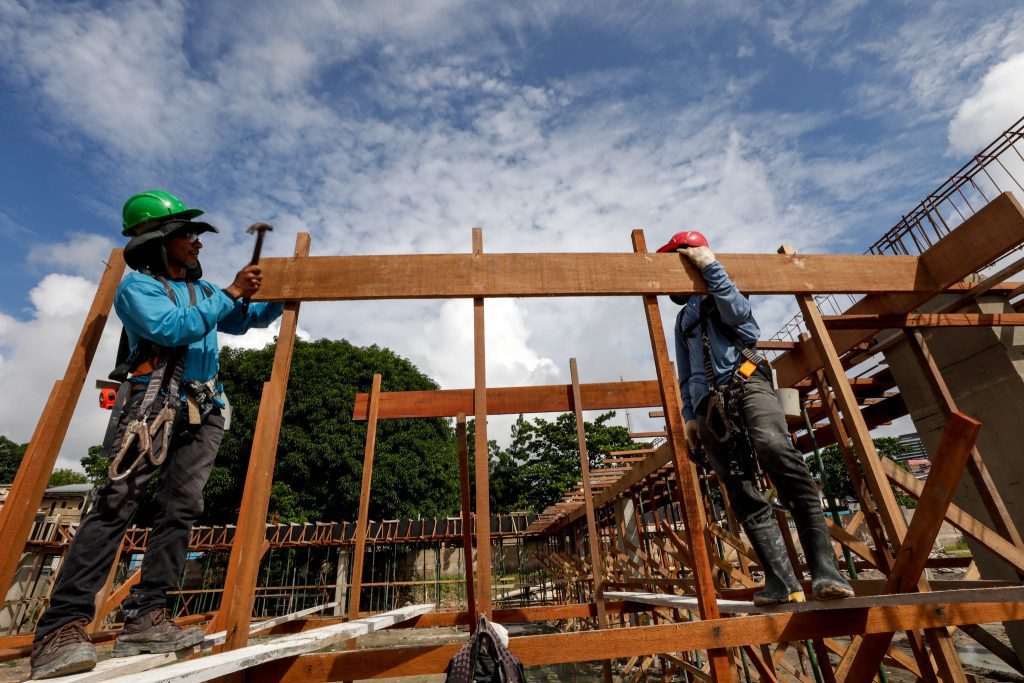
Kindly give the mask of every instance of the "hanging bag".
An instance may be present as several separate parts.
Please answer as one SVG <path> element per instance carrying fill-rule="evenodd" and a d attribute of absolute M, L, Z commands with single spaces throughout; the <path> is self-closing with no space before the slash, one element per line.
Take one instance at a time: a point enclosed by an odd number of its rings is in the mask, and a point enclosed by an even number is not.
<path fill-rule="evenodd" d="M 522 664 L 510 651 L 487 619 L 481 614 L 478 623 L 478 627 L 467 643 L 453 656 L 448 665 L 446 683 L 525 683 L 526 679 Z"/>

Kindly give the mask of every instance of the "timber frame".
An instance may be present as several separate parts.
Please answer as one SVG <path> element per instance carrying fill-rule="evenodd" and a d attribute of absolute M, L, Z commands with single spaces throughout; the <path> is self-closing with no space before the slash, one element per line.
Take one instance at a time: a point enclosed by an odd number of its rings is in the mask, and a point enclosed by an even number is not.
<path fill-rule="evenodd" d="M 912 316 L 916 308 L 1024 244 L 1024 211 L 1013 196 L 1004 192 L 919 256 L 764 254 L 723 254 L 718 257 L 742 292 L 795 296 L 810 334 L 785 349 L 774 362 L 780 385 L 816 388 L 818 405 L 852 470 L 873 548 L 854 539 L 849 529 L 833 529 L 835 539 L 887 577 L 873 589 L 889 597 L 869 605 L 821 604 L 815 609 L 739 615 L 724 600 L 749 598 L 749 553 L 736 530 L 709 521 L 697 468 L 687 455 L 678 384 L 671 366 L 657 296 L 704 292 L 703 280 L 680 254 L 648 254 L 642 230 L 632 232 L 632 252 L 609 254 L 484 254 L 481 229 L 474 229 L 470 254 L 310 257 L 310 235 L 299 233 L 293 257 L 263 259 L 265 286 L 254 299 L 286 302 L 272 373 L 264 388 L 221 608 L 207 625 L 207 633 L 225 632 L 216 652 L 238 651 L 247 646 L 259 561 L 267 546 L 265 521 L 301 301 L 466 298 L 474 300 L 474 389 L 398 394 L 382 393 L 380 375 L 356 406 L 355 417 L 367 421 L 361 501 L 355 536 L 355 567 L 362 566 L 377 421 L 397 417 L 454 416 L 460 445 L 462 500 L 469 502 L 469 476 L 475 476 L 475 518 L 490 521 L 487 462 L 481 458 L 469 472 L 466 417 L 476 418 L 476 452 L 486 452 L 488 414 L 573 410 L 578 418 L 582 473 L 581 490 L 541 517 L 528 533 L 587 539 L 577 580 L 589 584 L 589 599 L 576 604 L 502 611 L 492 606 L 491 524 L 473 523 L 467 503 L 463 508 L 469 610 L 456 614 L 422 614 L 397 626 L 472 624 L 475 612 L 514 622 L 576 618 L 592 630 L 514 638 L 510 647 L 527 665 L 600 659 L 627 660 L 624 675 L 655 654 L 672 670 L 686 671 L 702 680 L 731 681 L 748 661 L 760 680 L 777 680 L 781 664 L 766 646 L 807 641 L 825 680 L 871 681 L 881 663 L 900 657 L 888 647 L 894 631 L 907 631 L 915 657 L 903 664 L 927 680 L 967 681 L 952 644 L 951 627 L 1024 619 L 1024 603 L 1016 586 L 922 597 L 932 588 L 923 573 L 938 526 L 946 519 L 1003 555 L 1024 577 L 1024 545 L 973 446 L 981 425 L 944 398 L 948 421 L 934 470 L 923 485 L 892 470 L 876 453 L 855 386 L 847 377 L 843 359 L 888 326 L 906 330 L 927 368 L 928 351 L 915 329 L 924 325 L 1019 324 L 1016 319 Z M 656 381 L 582 385 L 573 359 L 570 386 L 488 389 L 485 374 L 484 313 L 488 297 L 637 296 L 645 309 Z M 113 251 L 63 378 L 55 382 L 0 518 L 0 586 L 9 587 L 88 372 L 124 270 L 121 251 Z M 457 646 L 447 645 L 290 655 L 273 661 L 238 658 L 252 680 L 303 681 L 344 680 L 441 672 Z M 629 565 L 628 554 L 613 547 L 615 516 L 608 509 L 644 492 L 680 513 L 678 519 L 655 519 L 666 534 L 659 556 L 682 572 L 673 577 L 650 570 L 631 587 L 682 592 L 691 602 L 655 605 L 650 598 L 603 594 L 611 577 L 606 564 Z M 612 472 L 588 471 L 582 410 L 652 406 L 666 419 L 664 444 Z M 985 497 L 994 528 L 950 505 L 951 493 L 966 468 Z M 822 316 L 813 295 L 825 293 L 864 294 L 845 321 Z M 893 496 L 890 479 L 921 501 L 911 525 L 907 525 Z M 722 539 L 735 550 L 736 563 L 721 556 Z M 349 601 L 350 621 L 360 620 L 358 599 Z M 931 372 L 936 393 L 945 397 L 941 375 Z M 837 647 L 831 638 L 853 636 L 850 648 Z M 476 551 L 475 576 L 468 533 L 472 528 Z M 352 595 L 359 595 L 360 571 L 353 573 Z M 694 661 L 678 655 L 696 650 L 705 654 Z"/>

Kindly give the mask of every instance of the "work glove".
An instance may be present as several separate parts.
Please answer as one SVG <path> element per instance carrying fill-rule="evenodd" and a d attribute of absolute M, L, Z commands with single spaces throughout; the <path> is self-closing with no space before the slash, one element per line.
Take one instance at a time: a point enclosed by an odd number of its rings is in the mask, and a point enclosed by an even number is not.
<path fill-rule="evenodd" d="M 699 441 L 698 424 L 696 419 L 692 419 L 685 422 L 684 430 L 687 443 L 690 448 L 696 448 L 697 441 Z"/>
<path fill-rule="evenodd" d="M 699 246 L 679 250 L 692 264 L 700 270 L 715 261 L 716 257 L 709 247 Z"/>

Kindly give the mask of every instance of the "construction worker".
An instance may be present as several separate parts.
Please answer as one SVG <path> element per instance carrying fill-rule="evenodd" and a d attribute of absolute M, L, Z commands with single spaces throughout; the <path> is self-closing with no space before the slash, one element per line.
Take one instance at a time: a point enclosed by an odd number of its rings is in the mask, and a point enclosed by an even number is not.
<path fill-rule="evenodd" d="M 813 595 L 819 600 L 853 597 L 854 591 L 838 569 L 823 513 L 819 492 L 800 453 L 794 448 L 781 405 L 775 395 L 770 367 L 766 359 L 755 351 L 760 332 L 747 299 L 739 292 L 699 231 L 677 232 L 658 252 L 679 252 L 697 268 L 707 285 L 708 296 L 671 297 L 674 302 L 683 306 L 675 321 L 676 356 L 688 444 L 702 443 L 711 465 L 727 493 L 732 506 L 765 572 L 765 587 L 752 598 L 757 605 L 805 601 L 802 587 L 795 574 L 770 504 L 760 495 L 755 482 L 755 456 L 777 490 L 779 498 L 792 515 L 811 574 Z"/>
<path fill-rule="evenodd" d="M 123 206 L 123 235 L 130 238 L 123 255 L 133 271 L 122 281 L 115 296 L 115 309 L 123 324 L 123 353 L 112 377 L 126 379 L 118 392 L 123 404 L 115 410 L 104 446 L 111 458 L 111 481 L 100 489 L 95 506 L 82 521 L 59 571 L 48 608 L 37 623 L 31 659 L 33 679 L 47 678 L 91 670 L 96 664 L 95 650 L 84 630 L 95 616 L 94 601 L 106 579 L 125 530 L 137 510 L 139 497 L 159 470 L 159 509 L 148 540 L 139 580 L 124 603 L 125 625 L 113 648 L 113 656 L 171 652 L 200 643 L 205 636 L 199 627 L 179 628 L 168 616 L 165 595 L 177 586 L 185 563 L 191 527 L 203 511 L 203 495 L 229 416 L 229 407 L 218 382 L 218 330 L 233 334 L 268 325 L 282 313 L 282 304 L 247 304 L 262 284 L 261 268 L 256 265 L 245 266 L 223 290 L 201 279 L 199 258 L 202 233 L 219 231 L 213 225 L 193 220 L 204 212 L 189 208 L 168 192 L 152 191 L 134 195 Z"/>

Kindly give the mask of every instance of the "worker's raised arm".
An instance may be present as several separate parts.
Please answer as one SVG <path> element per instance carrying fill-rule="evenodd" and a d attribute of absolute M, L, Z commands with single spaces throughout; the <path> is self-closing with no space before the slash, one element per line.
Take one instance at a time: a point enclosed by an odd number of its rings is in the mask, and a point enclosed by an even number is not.
<path fill-rule="evenodd" d="M 222 290 L 215 290 L 212 296 L 203 299 L 194 306 L 180 307 L 168 297 L 165 289 L 156 279 L 143 275 L 132 274 L 120 285 L 115 301 L 115 308 L 124 325 L 132 332 L 157 344 L 164 347 L 185 346 L 200 340 L 216 327 L 219 321 L 229 314 L 235 306 L 235 301 Z"/>
<path fill-rule="evenodd" d="M 729 277 L 724 268 L 718 261 L 714 261 L 702 268 L 701 273 L 707 285 L 709 294 L 715 301 L 723 323 L 734 329 L 739 340 L 746 345 L 751 347 L 755 345 L 760 335 L 759 327 L 754 319 L 749 301 L 736 287 Z"/>

